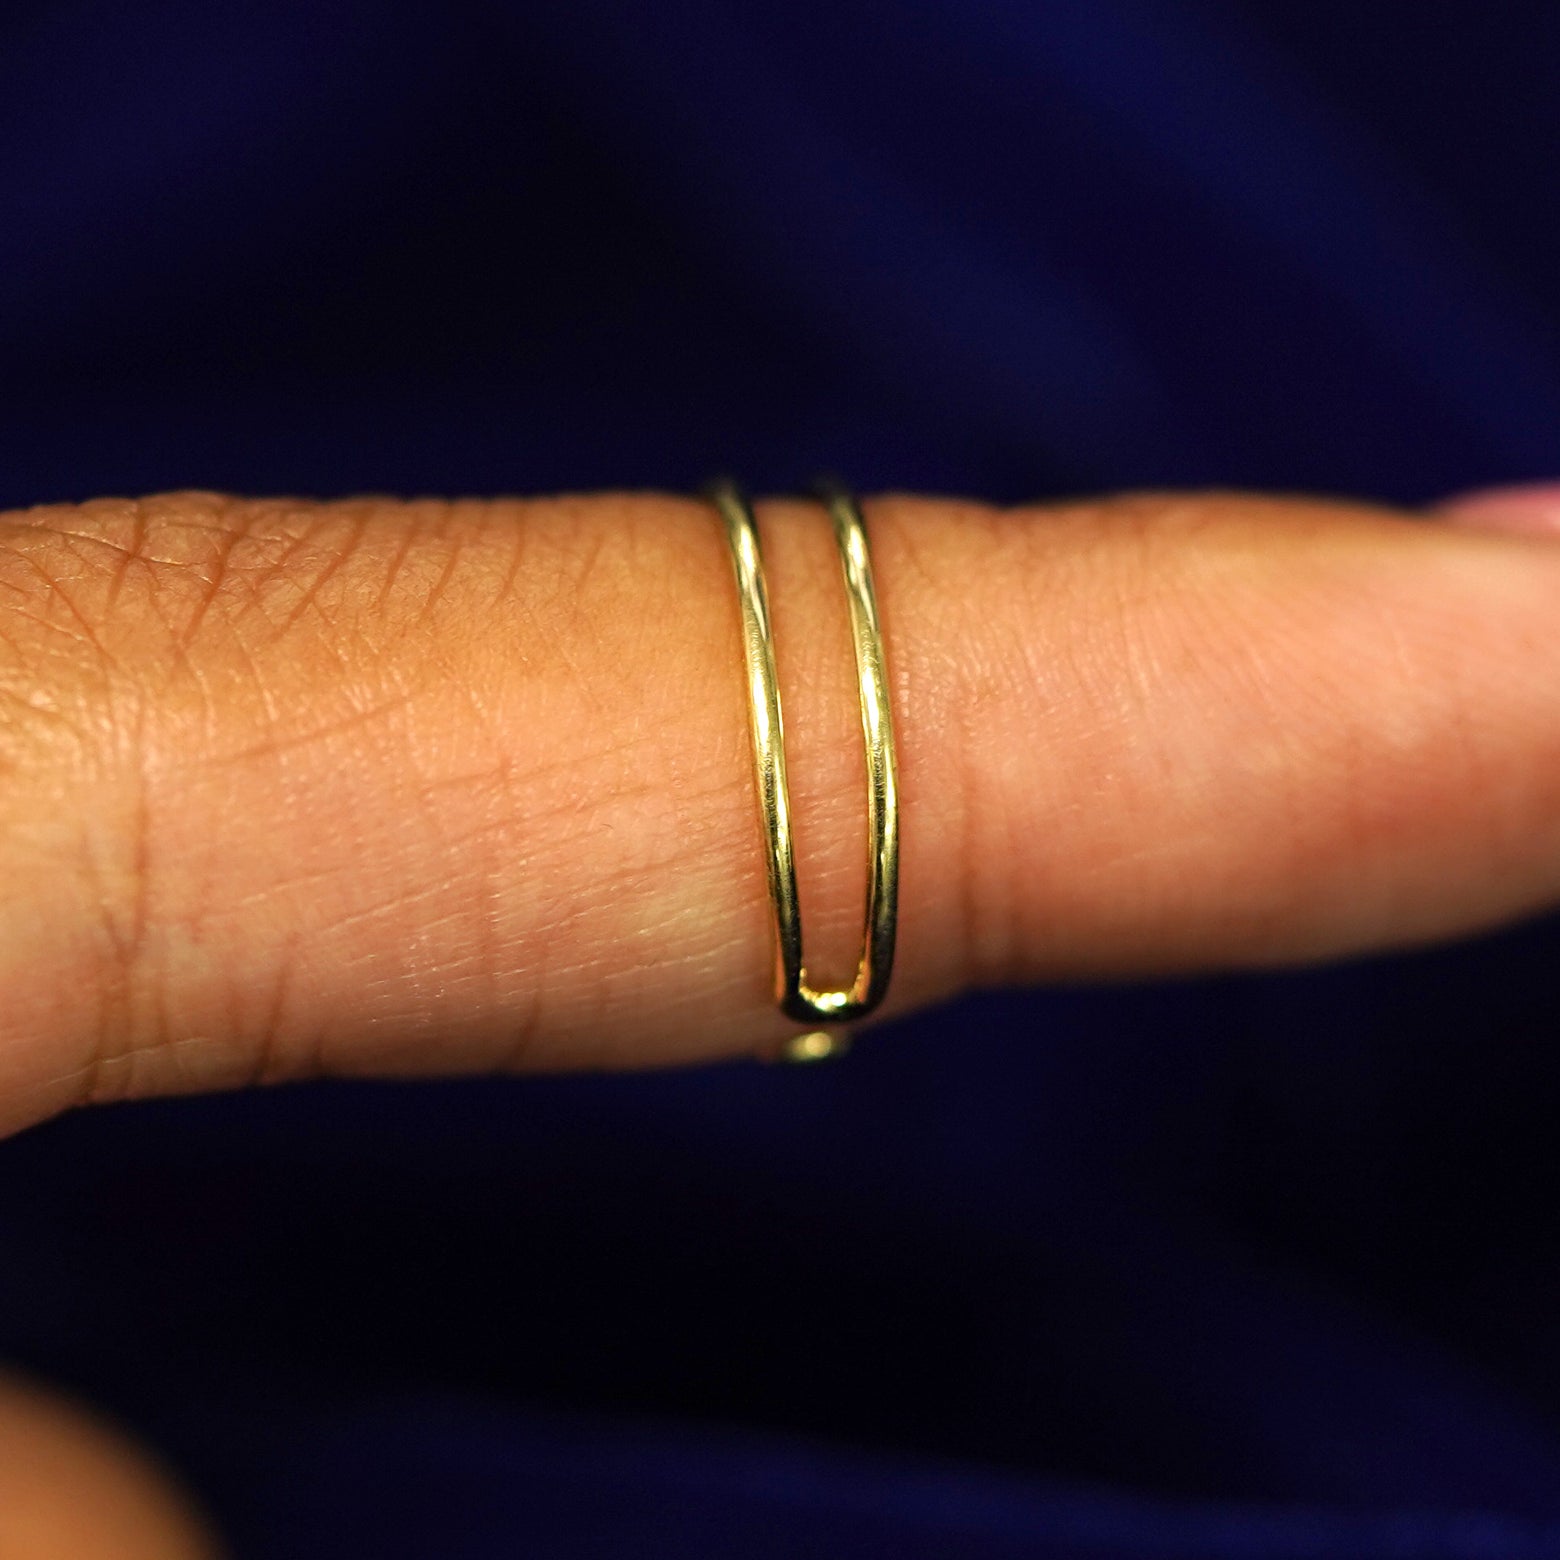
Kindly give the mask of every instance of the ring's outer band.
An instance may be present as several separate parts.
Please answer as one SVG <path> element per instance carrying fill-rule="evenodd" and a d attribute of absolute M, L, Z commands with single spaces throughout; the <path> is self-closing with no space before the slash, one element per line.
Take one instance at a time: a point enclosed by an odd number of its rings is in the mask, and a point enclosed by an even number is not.
<path fill-rule="evenodd" d="M 884 654 L 866 533 L 859 506 L 846 489 L 821 483 L 817 492 L 832 518 L 847 594 L 858 680 L 867 774 L 868 838 L 868 882 L 862 954 L 853 984 L 846 990 L 815 990 L 807 983 L 795 869 L 781 710 L 770 612 L 755 518 L 749 501 L 735 484 L 721 480 L 707 490 L 725 522 L 738 587 L 758 795 L 767 848 L 768 881 L 776 923 L 776 996 L 785 1015 L 803 1023 L 842 1023 L 865 1016 L 882 1001 L 891 977 L 896 939 L 899 835 L 896 760 Z"/>

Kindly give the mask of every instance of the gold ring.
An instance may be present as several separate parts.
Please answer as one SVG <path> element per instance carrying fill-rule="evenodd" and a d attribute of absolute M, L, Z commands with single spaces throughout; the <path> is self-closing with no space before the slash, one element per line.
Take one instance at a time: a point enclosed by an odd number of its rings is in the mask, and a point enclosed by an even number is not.
<path fill-rule="evenodd" d="M 884 653 L 865 526 L 856 499 L 836 484 L 819 484 L 818 495 L 832 518 L 847 593 L 857 673 L 867 776 L 868 882 L 862 952 L 854 981 L 847 990 L 816 990 L 807 981 L 795 870 L 781 709 L 769 606 L 756 523 L 750 503 L 735 483 L 712 483 L 707 493 L 725 521 L 740 600 L 752 742 L 776 931 L 775 993 L 785 1015 L 804 1024 L 842 1024 L 865 1016 L 882 1002 L 891 976 L 896 938 L 899 830 L 895 752 Z M 843 1050 L 842 1037 L 813 1033 L 791 1038 L 780 1054 L 792 1060 L 814 1060 Z"/>

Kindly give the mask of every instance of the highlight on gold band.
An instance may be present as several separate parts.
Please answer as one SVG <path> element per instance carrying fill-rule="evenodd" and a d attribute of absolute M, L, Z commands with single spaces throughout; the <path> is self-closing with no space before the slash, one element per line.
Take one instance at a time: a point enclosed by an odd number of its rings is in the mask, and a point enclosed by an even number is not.
<path fill-rule="evenodd" d="M 819 484 L 818 495 L 832 519 L 846 589 L 858 679 L 867 782 L 868 882 L 862 954 L 852 986 L 843 990 L 816 990 L 807 982 L 795 869 L 781 707 L 770 613 L 756 523 L 750 503 L 736 484 L 721 480 L 707 490 L 725 523 L 739 593 L 753 749 L 776 930 L 775 995 L 786 1015 L 805 1024 L 848 1022 L 866 1015 L 882 1001 L 892 972 L 897 923 L 898 823 L 895 752 L 883 646 L 865 526 L 856 499 L 836 484 Z M 822 1035 L 811 1035 L 808 1059 L 825 1054 Z"/>

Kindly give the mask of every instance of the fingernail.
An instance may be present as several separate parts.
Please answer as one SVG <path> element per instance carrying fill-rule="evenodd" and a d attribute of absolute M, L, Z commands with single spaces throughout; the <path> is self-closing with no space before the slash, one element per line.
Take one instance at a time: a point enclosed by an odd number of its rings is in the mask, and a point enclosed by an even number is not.
<path fill-rule="evenodd" d="M 1560 535 L 1560 483 L 1521 485 L 1488 489 L 1454 497 L 1436 506 L 1436 512 L 1452 523 L 1484 529 L 1533 535 Z"/>

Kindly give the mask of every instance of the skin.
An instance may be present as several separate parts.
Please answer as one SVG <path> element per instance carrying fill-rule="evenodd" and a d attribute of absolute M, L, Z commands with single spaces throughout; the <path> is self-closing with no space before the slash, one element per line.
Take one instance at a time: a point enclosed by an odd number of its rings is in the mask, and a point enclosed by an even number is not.
<path fill-rule="evenodd" d="M 0 1554 L 15 1560 L 215 1560 L 218 1551 L 170 1476 L 143 1452 L 88 1411 L 15 1378 L 0 1378 Z"/>
<path fill-rule="evenodd" d="M 734 588 L 719 531 L 707 506 L 673 496 L 609 494 L 519 502 L 251 501 L 190 492 L 0 515 L 0 1132 L 82 1103 L 323 1075 L 654 1066 L 766 1051 L 792 1029 L 771 1010 L 770 924 L 755 815 Z M 1457 936 L 1551 905 L 1560 892 L 1560 547 L 1542 525 L 1447 525 L 1345 503 L 1217 495 L 1142 495 L 1020 511 L 892 494 L 867 500 L 900 752 L 903 839 L 900 949 L 890 1013 L 978 985 L 1280 966 Z M 843 597 L 829 531 L 812 505 L 758 506 L 776 620 L 809 962 L 820 980 L 848 980 L 864 883 L 860 744 Z"/>

